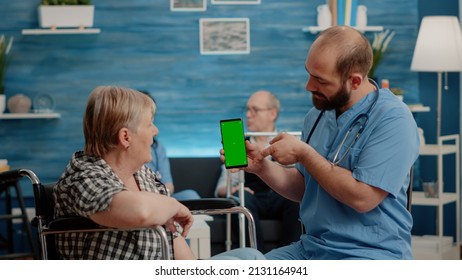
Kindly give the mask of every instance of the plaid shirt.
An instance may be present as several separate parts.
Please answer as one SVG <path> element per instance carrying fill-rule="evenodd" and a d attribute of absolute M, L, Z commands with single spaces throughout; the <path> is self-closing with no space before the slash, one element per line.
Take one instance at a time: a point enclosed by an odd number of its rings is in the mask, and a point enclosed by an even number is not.
<path fill-rule="evenodd" d="M 88 157 L 81 151 L 75 153 L 62 176 L 54 188 L 55 208 L 55 217 L 66 216 L 79 216 L 88 217 L 100 211 L 108 210 L 113 196 L 121 191 L 126 190 L 123 183 L 104 160 L 98 157 Z M 162 259 L 161 240 L 154 230 L 147 229 L 138 231 L 115 231 L 88 233 L 70 233 L 56 235 L 56 245 L 61 258 L 70 259 Z M 165 186 L 158 181 L 154 173 L 148 168 L 144 166 L 134 175 L 142 191 L 153 192 L 167 195 Z M 173 260 L 173 238 L 171 232 L 167 231 L 171 248 L 170 255 Z"/>

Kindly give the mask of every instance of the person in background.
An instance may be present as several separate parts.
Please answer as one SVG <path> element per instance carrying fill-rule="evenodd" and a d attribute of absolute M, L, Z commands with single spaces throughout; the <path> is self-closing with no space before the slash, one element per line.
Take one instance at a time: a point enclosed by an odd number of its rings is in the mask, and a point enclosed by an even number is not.
<path fill-rule="evenodd" d="M 166 151 L 165 147 L 155 138 L 153 140 L 153 144 L 151 148 L 152 157 L 152 161 L 146 165 L 153 170 L 156 174 L 159 179 L 165 184 L 173 198 L 180 200 L 185 200 L 200 199 L 200 195 L 196 191 L 192 189 L 186 189 L 178 192 L 174 192 L 175 188 L 174 187 L 172 175 L 171 176 L 170 163 Z"/>
<path fill-rule="evenodd" d="M 150 168 L 155 172 L 157 176 L 168 189 L 172 197 L 176 198 L 178 200 L 185 200 L 200 199 L 200 195 L 196 191 L 192 189 L 186 189 L 178 192 L 174 192 L 175 188 L 174 189 L 173 179 L 171 173 L 169 158 L 168 158 L 165 147 L 157 140 L 157 136 L 153 140 L 153 144 L 151 148 L 152 160 L 146 165 Z M 157 105 L 155 98 L 146 90 L 138 90 L 141 92 L 149 96 L 154 102 Z"/>
<path fill-rule="evenodd" d="M 278 246 L 284 246 L 296 241 L 300 238 L 301 230 L 301 224 L 299 220 L 299 207 L 298 203 L 285 198 L 272 190 L 271 188 L 257 176 L 251 173 L 245 172 L 244 177 L 244 184 L 245 192 L 244 205 L 252 214 L 255 220 L 257 240 L 257 248 L 264 253 L 268 250 L 264 247 L 261 219 L 276 219 L 281 221 L 280 238 Z M 252 94 L 247 101 L 246 114 L 246 119 L 247 129 L 252 132 L 276 132 L 275 124 L 280 110 L 280 103 L 276 96 L 270 92 L 265 90 L 261 90 Z M 215 190 L 215 196 L 220 197 L 225 197 L 227 192 L 227 179 L 229 172 L 222 164 L 222 171 Z M 248 137 L 250 142 L 263 149 L 269 145 L 269 141 L 274 137 L 262 136 Z M 239 184 L 240 182 L 238 173 L 231 173 L 231 184 L 230 194 L 239 198 Z M 239 236 L 239 228 L 236 217 L 233 217 L 233 225 L 232 229 L 235 236 Z"/>
<path fill-rule="evenodd" d="M 306 114 L 302 136 L 303 141 L 289 134 L 280 134 L 273 139 L 270 146 L 264 149 L 253 143 L 246 142 L 249 164 L 244 170 L 258 175 L 274 190 L 292 200 L 300 202 L 300 215 L 306 231 L 298 242 L 271 251 L 265 255 L 269 259 L 412 259 L 411 240 L 412 217 L 406 207 L 411 168 L 419 155 L 419 137 L 416 123 L 406 104 L 400 101 L 387 89 L 381 89 L 367 76 L 372 64 L 372 50 L 368 40 L 359 31 L 347 26 L 333 26 L 320 33 L 310 48 L 304 67 L 309 75 L 305 90 L 311 91 L 314 107 Z M 284 168 L 280 165 L 295 164 L 296 168 Z M 222 161 L 225 155 L 221 149 Z M 269 155 L 275 162 L 268 160 Z"/>
<path fill-rule="evenodd" d="M 145 164 L 152 160 L 150 151 L 153 139 L 159 132 L 153 121 L 156 107 L 152 99 L 136 90 L 121 87 L 101 86 L 94 89 L 89 97 L 83 119 L 83 128 L 85 139 L 84 151 L 77 151 L 73 156 L 61 177 L 54 187 L 55 208 L 54 213 L 56 218 L 67 216 L 83 216 L 104 227 L 125 228 L 147 228 L 143 230 L 68 233 L 56 235 L 56 245 L 59 255 L 64 259 L 144 259 L 148 260 L 161 259 L 161 239 L 155 231 L 149 228 L 156 225 L 161 225 L 165 227 L 171 247 L 170 253 L 171 259 L 196 259 L 185 240 L 193 223 L 193 217 L 187 207 L 169 196 L 167 188 Z M 250 259 L 263 258 L 262 253 L 248 247 L 216 255 L 215 259 Z"/>

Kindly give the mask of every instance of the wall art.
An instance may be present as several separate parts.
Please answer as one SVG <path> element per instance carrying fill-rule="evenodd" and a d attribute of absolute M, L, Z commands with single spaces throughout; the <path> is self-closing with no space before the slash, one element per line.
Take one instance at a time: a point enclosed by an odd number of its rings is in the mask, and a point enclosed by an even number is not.
<path fill-rule="evenodd" d="M 207 7 L 207 0 L 170 0 L 170 10 L 173 11 L 206 11 Z"/>
<path fill-rule="evenodd" d="M 248 18 L 202 18 L 200 21 L 200 54 L 246 54 L 250 53 L 250 24 Z"/>

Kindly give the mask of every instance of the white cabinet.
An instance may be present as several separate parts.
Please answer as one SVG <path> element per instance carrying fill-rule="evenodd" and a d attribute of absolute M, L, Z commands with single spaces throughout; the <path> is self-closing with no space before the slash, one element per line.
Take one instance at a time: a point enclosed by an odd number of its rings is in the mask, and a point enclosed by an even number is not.
<path fill-rule="evenodd" d="M 439 137 L 437 144 L 423 145 L 420 148 L 420 156 L 431 156 L 436 157 L 438 193 L 437 197 L 426 197 L 424 192 L 413 192 L 412 197 L 412 204 L 417 205 L 433 207 L 437 207 L 436 228 L 436 236 L 413 237 L 413 253 L 415 259 L 460 259 L 459 247 L 460 241 L 460 164 L 459 135 L 448 135 Z M 443 236 L 443 218 L 444 214 L 443 209 L 444 205 L 455 202 L 456 206 L 455 220 L 456 218 L 456 240 Z M 455 181 L 455 191 L 449 192 L 447 190 L 448 188 L 444 186 L 444 173 L 443 158 L 448 155 L 454 155 Z"/>

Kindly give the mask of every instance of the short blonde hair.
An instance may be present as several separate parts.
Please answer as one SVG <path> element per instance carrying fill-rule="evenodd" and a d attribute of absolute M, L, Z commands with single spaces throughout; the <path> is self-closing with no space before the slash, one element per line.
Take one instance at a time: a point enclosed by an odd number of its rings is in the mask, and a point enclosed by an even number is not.
<path fill-rule="evenodd" d="M 144 114 L 148 111 L 154 115 L 156 109 L 156 105 L 150 97 L 138 91 L 128 88 L 112 86 L 99 86 L 92 91 L 89 97 L 83 120 L 83 129 L 85 140 L 85 154 L 91 156 L 97 156 L 101 157 L 116 147 L 118 142 L 118 134 L 121 128 L 126 128 L 135 132 Z"/>

